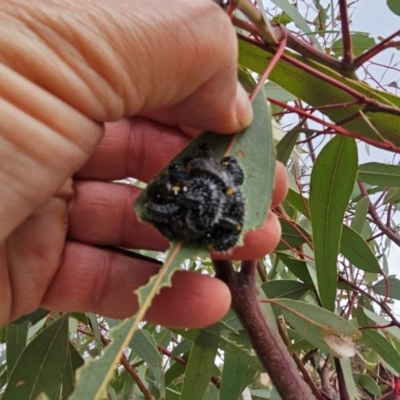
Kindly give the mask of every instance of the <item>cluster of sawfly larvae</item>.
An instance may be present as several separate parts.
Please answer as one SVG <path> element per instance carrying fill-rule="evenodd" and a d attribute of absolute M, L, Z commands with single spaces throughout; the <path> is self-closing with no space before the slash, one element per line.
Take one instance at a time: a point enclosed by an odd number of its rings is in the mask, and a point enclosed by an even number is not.
<path fill-rule="evenodd" d="M 230 156 L 217 160 L 211 151 L 208 143 L 200 145 L 196 156 L 185 159 L 182 163 L 176 162 L 170 164 L 165 172 L 154 179 L 148 186 L 144 210 L 145 219 L 151 223 L 165 236 L 171 240 L 181 240 L 198 243 L 205 246 L 211 251 L 227 251 L 237 244 L 242 230 L 245 210 L 245 204 L 241 189 L 244 177 L 243 171 L 234 157 Z"/>

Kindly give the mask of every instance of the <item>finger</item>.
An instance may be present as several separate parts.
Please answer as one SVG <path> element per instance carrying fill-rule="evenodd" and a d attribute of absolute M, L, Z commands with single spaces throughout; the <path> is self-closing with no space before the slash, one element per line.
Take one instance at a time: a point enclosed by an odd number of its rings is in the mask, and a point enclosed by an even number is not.
<path fill-rule="evenodd" d="M 129 177 L 135 177 L 142 181 L 147 182 L 157 174 L 177 154 L 192 140 L 180 130 L 176 128 L 139 117 L 112 123 L 106 124 L 105 135 L 84 167 L 75 176 L 79 178 L 86 179 L 119 180 Z M 288 187 L 286 168 L 282 163 L 276 161 L 275 182 L 271 208 L 273 208 L 283 201 L 287 193 Z"/>
<path fill-rule="evenodd" d="M 65 311 L 92 312 L 113 318 L 125 318 L 134 315 L 138 308 L 137 296 L 132 292 L 147 283 L 151 276 L 158 272 L 160 268 L 153 264 L 122 255 L 117 253 L 76 243 L 68 243 L 65 251 L 64 260 L 56 276 L 42 301 L 42 306 L 50 310 Z M 193 328 L 211 325 L 223 317 L 229 309 L 231 297 L 228 289 L 225 284 L 218 280 L 205 275 L 179 271 L 172 277 L 172 288 L 164 288 L 154 301 L 145 319 L 152 323 L 177 328 Z"/>
<path fill-rule="evenodd" d="M 139 222 L 132 206 L 140 192 L 138 188 L 127 185 L 103 182 L 79 181 L 74 184 L 75 194 L 74 199 L 70 206 L 70 221 L 69 238 L 72 240 L 95 245 L 109 245 L 129 248 L 165 251 L 168 247 L 168 240 L 164 237 L 150 224 Z M 233 258 L 238 259 L 259 258 L 273 250 L 279 241 L 280 235 L 280 225 L 273 214 L 269 214 L 265 223 L 262 227 L 254 231 L 247 232 L 244 238 L 244 246 L 233 249 L 232 253 L 218 254 L 217 258 Z"/>
<path fill-rule="evenodd" d="M 226 259 L 241 260 L 262 258 L 272 251 L 278 245 L 281 235 L 281 226 L 275 214 L 269 213 L 263 226 L 256 230 L 247 232 L 244 236 L 243 242 L 244 242 L 243 246 L 234 247 L 231 252 L 222 253 L 216 252 L 211 254 L 213 259 Z"/>
<path fill-rule="evenodd" d="M 12 298 L 7 298 L 7 290 L 1 290 L 2 296 L 2 303 L 0 309 L 0 326 L 6 322 L 15 319 L 21 315 L 30 313 L 38 308 L 47 288 L 55 275 L 61 259 L 67 231 L 67 206 L 65 198 L 52 198 L 40 207 L 9 236 L 6 242 L 7 255 L 5 259 L 6 264 L 0 266 L 0 270 L 8 271 L 8 280 L 0 282 L 0 290 L 2 285 L 9 284 L 12 292 Z M 8 310 L 9 314 L 5 320 L 2 314 Z"/>
<path fill-rule="evenodd" d="M 115 180 L 134 177 L 142 181 L 147 182 L 168 163 L 178 153 L 190 142 L 190 138 L 177 128 L 169 126 L 140 117 L 125 119 L 118 122 L 105 124 L 105 135 L 84 167 L 75 175 L 79 178 L 90 179 Z"/>
<path fill-rule="evenodd" d="M 288 181 L 286 168 L 281 162 L 277 161 L 275 171 L 275 181 L 273 193 L 272 197 L 271 208 L 274 208 L 280 204 L 285 198 L 287 194 L 288 190 Z"/>
<path fill-rule="evenodd" d="M 133 3 L 128 1 L 112 2 L 105 0 L 90 1 L 66 0 L 35 0 L 24 3 L 23 12 L 11 2 L 0 2 L 1 29 L 0 42 L 3 63 L 95 121 L 111 121 L 145 112 L 167 109 L 176 121 L 178 126 L 182 124 L 204 130 L 212 130 L 220 132 L 233 132 L 241 129 L 251 121 L 251 108 L 246 93 L 237 87 L 237 42 L 235 32 L 228 16 L 212 1 L 170 0 L 167 8 L 163 0 Z M 25 47 L 19 43 L 29 43 Z"/>
<path fill-rule="evenodd" d="M 72 240 L 95 245 L 111 245 L 129 248 L 165 251 L 168 247 L 168 240 L 159 233 L 152 225 L 145 223 L 139 223 L 136 214 L 133 209 L 133 204 L 140 192 L 138 188 L 127 185 L 104 182 L 78 181 L 74 185 L 75 195 L 70 205 L 70 217 L 69 238 Z"/>

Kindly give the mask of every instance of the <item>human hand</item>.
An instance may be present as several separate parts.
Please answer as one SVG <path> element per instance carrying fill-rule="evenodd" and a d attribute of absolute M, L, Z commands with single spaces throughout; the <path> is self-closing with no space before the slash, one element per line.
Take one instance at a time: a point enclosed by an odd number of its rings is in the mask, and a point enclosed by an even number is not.
<path fill-rule="evenodd" d="M 183 132 L 206 129 L 224 133 L 237 131 L 250 122 L 251 114 L 246 94 L 236 83 L 236 45 L 234 32 L 227 17 L 211 2 L 173 1 L 163 13 L 154 12 L 166 6 L 161 0 L 149 2 L 127 1 L 112 5 L 108 2 L 32 1 L 28 3 L 8 0 L 0 4 L 0 40 L 2 48 L 0 71 L 3 83 L 0 88 L 0 109 L 2 113 L 0 157 L 1 194 L 0 215 L 0 291 L 3 297 L 0 312 L 0 326 L 36 309 L 40 306 L 59 311 L 91 311 L 117 318 L 132 315 L 138 307 L 132 291 L 144 283 L 159 269 L 156 265 L 103 249 L 98 245 L 109 245 L 164 250 L 167 241 L 151 227 L 137 222 L 131 206 L 138 192 L 131 186 L 114 184 L 108 181 L 131 176 L 147 181 L 191 140 Z M 230 296 L 225 284 L 204 275 L 179 272 L 173 278 L 173 288 L 162 290 L 147 315 L 149 321 L 170 326 L 192 327 L 210 324 L 224 315 L 230 305 Z M 245 247 L 234 249 L 233 258 L 257 258 L 272 250 L 279 239 L 279 224 L 271 214 L 264 227 L 245 236 Z M 286 187 L 283 168 L 278 168 L 274 204 L 283 199 Z M 120 121 L 106 125 L 105 135 L 102 141 L 103 121 Z M 139 114 L 148 118 L 128 118 Z M 73 175 L 86 162 L 85 166 L 71 179 Z M 153 120 L 168 123 L 168 127 Z"/>

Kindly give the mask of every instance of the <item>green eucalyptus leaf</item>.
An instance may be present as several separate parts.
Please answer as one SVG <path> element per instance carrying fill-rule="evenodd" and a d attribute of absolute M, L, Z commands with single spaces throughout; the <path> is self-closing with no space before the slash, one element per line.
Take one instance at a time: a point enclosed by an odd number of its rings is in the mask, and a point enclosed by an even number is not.
<path fill-rule="evenodd" d="M 365 33 L 353 33 L 351 35 L 352 45 L 352 49 L 354 56 L 358 56 L 362 54 L 366 50 L 372 47 L 376 44 L 375 40 L 369 34 Z M 332 50 L 339 56 L 343 56 L 343 38 L 339 38 L 332 46 Z"/>
<path fill-rule="evenodd" d="M 352 264 L 358 268 L 367 272 L 376 273 L 380 273 L 381 269 L 378 261 L 375 255 L 367 243 L 360 234 L 351 228 L 343 224 L 342 235 L 340 245 L 340 251 Z"/>
<path fill-rule="evenodd" d="M 181 393 L 180 400 L 192 399 L 195 400 L 202 400 L 203 396 L 206 391 L 213 372 L 214 363 L 218 348 L 213 346 L 209 347 L 196 343 L 194 343 L 190 354 L 186 368 L 182 392 Z"/>
<path fill-rule="evenodd" d="M 277 251 L 286 250 L 298 247 L 306 242 L 311 240 L 310 235 L 307 231 L 296 222 L 291 220 L 287 220 L 283 218 L 279 218 L 279 223 L 280 221 L 282 233 L 280 242 L 276 248 Z"/>
<path fill-rule="evenodd" d="M 337 260 L 342 232 L 343 218 L 347 208 L 356 178 L 357 170 L 357 147 L 354 139 L 341 136 L 337 136 L 326 144 L 320 153 L 316 161 L 311 175 L 310 192 L 310 198 L 309 202 L 311 217 L 315 258 L 315 263 L 317 274 L 319 293 L 323 306 L 328 309 L 333 310 L 335 306 L 337 274 Z"/>
<path fill-rule="evenodd" d="M 39 394 L 44 393 L 51 399 L 55 399 L 61 385 L 64 367 L 67 358 L 68 346 L 68 320 L 69 316 L 65 315 L 52 323 L 32 340 L 19 357 L 17 363 L 14 367 L 9 378 L 7 386 L 1 400 L 30 399 L 35 399 Z"/>
<path fill-rule="evenodd" d="M 326 352 L 332 351 L 338 357 L 344 357 L 354 355 L 354 350 L 351 339 L 359 337 L 359 332 L 353 324 L 333 313 L 318 306 L 301 301 L 297 301 L 286 299 L 270 299 L 269 302 L 275 306 L 277 306 L 285 318 L 296 330 L 305 339 L 317 347 Z"/>
<path fill-rule="evenodd" d="M 370 329 L 366 329 L 362 331 L 362 335 L 361 342 L 370 348 L 376 351 L 379 357 L 380 357 L 399 373 L 400 373 L 400 355 L 396 349 L 386 337 L 376 330 Z"/>
<path fill-rule="evenodd" d="M 395 14 L 400 16 L 400 5 L 398 0 L 387 0 L 387 5 L 390 10 Z"/>
<path fill-rule="evenodd" d="M 268 298 L 286 298 L 294 300 L 297 300 L 303 297 L 309 291 L 311 287 L 301 282 L 286 279 L 284 280 L 276 280 L 263 283 L 261 286 L 264 292 Z"/>
<path fill-rule="evenodd" d="M 391 186 L 395 187 L 400 186 L 400 165 L 385 164 L 376 162 L 369 162 L 371 163 L 366 163 L 359 166 L 357 179 L 363 182 L 371 185 L 382 186 Z"/>
<path fill-rule="evenodd" d="M 12 323 L 7 325 L 6 329 L 7 335 L 6 350 L 7 368 L 10 374 L 16 364 L 18 359 L 24 350 L 26 346 L 29 327 L 29 321 L 25 319 L 25 322 L 21 323 Z"/>
<path fill-rule="evenodd" d="M 276 256 L 286 265 L 291 272 L 309 286 L 313 286 L 313 281 L 308 270 L 306 262 L 290 255 L 282 252 L 275 252 Z"/>
<path fill-rule="evenodd" d="M 383 279 L 371 286 L 371 289 L 377 294 L 382 296 L 386 296 L 388 293 L 388 297 L 396 300 L 400 300 L 400 280 L 394 277 L 390 277 L 387 279 L 389 286 L 390 287 L 387 287 L 387 283 L 385 279 Z"/>
<path fill-rule="evenodd" d="M 269 79 L 284 88 L 298 98 L 315 107 L 337 104 L 341 106 L 321 108 L 321 112 L 337 123 L 341 123 L 342 127 L 357 134 L 358 137 L 372 139 L 382 144 L 392 143 L 400 147 L 400 116 L 394 113 L 370 111 L 366 110 L 364 104 L 354 104 L 354 97 L 340 86 L 344 85 L 360 94 L 385 105 L 396 108 L 400 106 L 400 99 L 395 95 L 374 89 L 370 86 L 357 80 L 345 77 L 333 69 L 287 50 L 284 55 L 297 62 L 305 64 L 319 73 L 328 77 L 329 81 L 321 78 L 307 69 L 299 67 L 285 59 L 281 58 L 270 73 Z M 261 75 L 274 55 L 274 50 L 264 49 L 239 39 L 239 64 Z"/>
<path fill-rule="evenodd" d="M 374 379 L 371 376 L 363 374 L 354 373 L 353 376 L 355 383 L 359 385 L 364 389 L 370 393 L 375 396 L 381 396 L 381 391 L 378 385 Z"/>

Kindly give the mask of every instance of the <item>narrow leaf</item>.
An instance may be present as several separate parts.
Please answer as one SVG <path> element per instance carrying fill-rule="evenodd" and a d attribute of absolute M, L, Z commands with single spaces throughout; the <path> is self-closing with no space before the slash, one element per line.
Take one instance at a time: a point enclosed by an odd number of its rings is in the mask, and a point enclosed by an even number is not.
<path fill-rule="evenodd" d="M 268 298 L 286 298 L 294 300 L 297 300 L 304 296 L 310 290 L 310 286 L 306 285 L 303 283 L 293 280 L 286 279 L 284 280 L 276 280 L 263 283 L 261 286 L 264 292 Z"/>
<path fill-rule="evenodd" d="M 399 203 L 400 201 L 400 187 L 390 187 L 384 199 L 384 204 L 390 203 L 395 204 Z"/>
<path fill-rule="evenodd" d="M 364 51 L 375 45 L 375 40 L 366 33 L 355 33 L 351 35 L 353 55 L 357 56 L 361 55 Z M 339 56 L 343 56 L 343 40 L 342 38 L 334 42 L 332 46 L 332 50 Z"/>
<path fill-rule="evenodd" d="M 28 321 L 32 327 L 34 325 L 45 317 L 49 314 L 49 311 L 43 308 L 39 308 L 32 313 L 24 315 L 19 318 L 15 321 L 14 320 L 13 324 L 25 323 L 23 322 Z"/>
<path fill-rule="evenodd" d="M 342 235 L 340 245 L 340 251 L 353 265 L 362 270 L 367 272 L 376 273 L 380 273 L 381 269 L 378 261 L 375 255 L 371 249 L 361 235 L 351 228 L 345 225 L 343 225 Z"/>
<path fill-rule="evenodd" d="M 333 69 L 291 52 L 287 50 L 286 55 L 290 58 L 305 64 L 330 78 L 330 82 L 316 76 L 312 73 L 285 60 L 280 59 L 271 72 L 270 79 L 310 105 L 317 106 L 340 104 L 340 107 L 330 107 L 321 109 L 321 112 L 328 116 L 331 120 L 337 123 L 347 119 L 349 120 L 341 126 L 356 133 L 361 137 L 366 137 L 386 145 L 386 140 L 396 145 L 400 145 L 400 133 L 397 128 L 400 124 L 400 116 L 383 112 L 378 113 L 371 111 L 364 112 L 365 119 L 361 116 L 360 111 L 365 111 L 363 104 L 354 104 L 354 97 L 345 90 L 340 88 L 334 81 L 346 86 L 367 97 L 392 107 L 400 107 L 400 100 L 397 96 L 374 89 L 362 82 L 344 77 Z M 240 40 L 239 45 L 239 61 L 240 65 L 261 74 L 273 57 L 273 52 Z M 346 102 L 350 105 L 343 107 Z M 358 119 L 353 117 L 359 115 Z"/>
<path fill-rule="evenodd" d="M 397 280 L 399 279 L 392 277 L 388 277 L 389 288 L 387 288 L 385 279 L 380 280 L 371 287 L 374 292 L 379 295 L 384 296 L 388 293 L 388 297 L 396 300 L 400 300 L 400 280 Z"/>
<path fill-rule="evenodd" d="M 397 351 L 395 347 L 382 335 L 378 331 L 370 329 L 366 329 L 362 331 L 362 343 L 369 347 L 377 352 L 378 356 L 380 357 L 399 373 L 400 373 L 400 355 Z"/>
<path fill-rule="evenodd" d="M 371 185 L 382 186 L 391 186 L 395 187 L 400 186 L 400 165 L 385 164 L 376 162 L 369 162 L 371 163 L 366 163 L 359 166 L 357 179 L 363 182 Z"/>
<path fill-rule="evenodd" d="M 68 348 L 68 314 L 54 322 L 45 329 L 33 340 L 28 345 L 19 358 L 17 363 L 12 371 L 5 391 L 2 400 L 28 399 L 35 399 L 39 394 L 43 392 L 51 399 L 55 399 L 60 387 Z"/>
<path fill-rule="evenodd" d="M 276 158 L 284 164 L 286 164 L 290 158 L 297 140 L 300 133 L 298 129 L 294 129 L 290 131 L 281 139 L 276 147 L 276 151 L 277 153 Z"/>
<path fill-rule="evenodd" d="M 226 352 L 227 352 L 239 360 L 253 369 L 259 371 L 263 371 L 263 368 L 260 363 L 257 357 L 250 354 L 249 350 L 242 347 L 235 342 L 228 339 L 220 335 L 220 333 L 211 327 L 202 329 L 182 330 L 178 330 L 174 329 L 173 331 L 182 336 L 186 338 L 195 342 L 205 343 L 213 343 L 217 347 Z"/>
<path fill-rule="evenodd" d="M 307 199 L 296 192 L 292 189 L 289 189 L 286 199 L 295 209 L 302 213 L 305 217 L 309 218 L 309 208 L 308 199 Z"/>
<path fill-rule="evenodd" d="M 310 208 L 314 244 L 315 262 L 317 273 L 319 292 L 323 306 L 328 309 L 333 310 L 335 305 L 337 273 L 337 264 L 344 214 L 348 205 L 355 181 L 357 172 L 357 147 L 354 139 L 340 136 L 336 136 L 323 148 L 316 161 L 312 172 L 309 204 Z"/>
<path fill-rule="evenodd" d="M 344 359 L 339 359 L 339 362 L 341 366 L 349 400 L 355 400 L 359 399 L 359 395 L 357 389 L 352 372 L 352 367 L 351 362 L 349 358 L 342 358 Z"/>
<path fill-rule="evenodd" d="M 375 380 L 368 375 L 355 373 L 354 372 L 353 376 L 355 383 L 359 385 L 370 393 L 375 396 L 381 396 L 381 391 L 378 385 Z"/>
<path fill-rule="evenodd" d="M 90 322 L 90 325 L 94 333 L 96 341 L 96 346 L 98 355 L 99 357 L 102 353 L 102 347 L 101 336 L 98 322 L 96 314 L 92 313 L 87 313 L 86 315 Z"/>
<path fill-rule="evenodd" d="M 12 323 L 6 326 L 7 337 L 6 348 L 7 369 L 9 374 L 10 374 L 16 363 L 26 346 L 27 338 L 29 327 L 29 322 L 27 319 L 26 321 L 18 324 Z"/>
<path fill-rule="evenodd" d="M 157 343 L 152 335 L 143 329 L 138 329 L 135 333 L 130 343 L 130 347 L 146 362 L 150 369 L 153 375 L 154 379 L 154 383 L 158 390 L 160 394 L 161 398 L 165 397 L 165 384 L 164 375 L 162 371 L 161 366 L 162 358 L 157 347 Z"/>
<path fill-rule="evenodd" d="M 363 197 L 357 204 L 355 213 L 354 217 L 351 222 L 351 228 L 355 230 L 356 232 L 361 233 L 363 229 L 365 222 L 369 204 L 369 200 L 367 197 Z"/>
<path fill-rule="evenodd" d="M 185 378 L 180 398 L 182 400 L 190 399 L 193 400 L 201 400 L 208 386 L 208 384 L 211 378 L 215 359 L 218 349 L 215 347 L 208 347 L 194 343 L 189 358 L 188 363 L 186 367 Z"/>
<path fill-rule="evenodd" d="M 133 317 L 121 322 L 110 330 L 110 336 L 112 341 L 105 350 L 102 357 L 96 360 L 89 360 L 82 368 L 77 371 L 77 382 L 76 389 L 70 398 L 70 400 L 92 399 L 97 400 L 103 399 L 109 381 L 113 375 L 115 367 L 119 361 L 123 350 L 126 348 L 139 322 L 137 318 Z"/>
<path fill-rule="evenodd" d="M 387 0 L 387 5 L 390 10 L 395 14 L 400 16 L 400 5 L 398 1 L 399 0 Z"/>
<path fill-rule="evenodd" d="M 285 318 L 296 330 L 302 337 L 314 345 L 326 352 L 333 350 L 335 355 L 339 356 L 342 354 L 337 351 L 337 340 L 345 339 L 347 343 L 342 345 L 347 347 L 349 343 L 348 338 L 359 337 L 359 331 L 348 321 L 329 311 L 317 306 L 304 302 L 285 299 L 275 299 L 273 300 L 268 300 L 273 306 L 278 306 Z M 337 338 L 333 346 L 331 345 L 333 336 Z"/>
<path fill-rule="evenodd" d="M 84 364 L 84 360 L 74 346 L 69 342 L 68 344 L 68 348 L 66 362 L 63 374 L 62 383 L 62 400 L 67 400 L 73 392 L 75 388 L 75 371 L 79 368 Z"/>
<path fill-rule="evenodd" d="M 307 22 L 303 17 L 298 10 L 294 5 L 290 4 L 288 0 L 272 0 L 272 2 L 284 11 L 288 15 L 289 15 L 292 20 L 297 26 L 298 28 L 302 29 L 304 33 L 308 34 L 311 40 L 318 49 L 322 51 L 322 48 L 316 37 L 314 32 L 312 31 Z"/>
<path fill-rule="evenodd" d="M 220 393 L 219 400 L 226 400 L 239 399 L 245 388 L 254 381 L 259 372 L 258 370 L 254 370 L 246 364 L 242 362 L 235 357 L 228 353 L 226 353 L 224 357 L 224 362 L 220 384 Z M 229 340 L 233 340 L 240 344 L 249 350 L 251 349 L 251 344 L 249 339 L 245 332 L 241 330 L 240 334 L 230 334 L 228 338 Z"/>
<path fill-rule="evenodd" d="M 307 231 L 294 221 L 288 221 L 282 218 L 279 218 L 279 223 L 280 221 L 282 231 L 281 240 L 279 244 L 275 250 L 287 250 L 304 244 L 307 240 L 311 242 L 310 235 Z"/>
<path fill-rule="evenodd" d="M 291 256 L 288 254 L 280 252 L 275 252 L 276 256 L 286 265 L 291 272 L 309 286 L 313 285 L 313 281 L 308 271 L 306 262 Z"/>
<path fill-rule="evenodd" d="M 147 363 L 152 366 L 157 366 L 161 364 L 162 358 L 157 348 L 157 344 L 152 336 L 147 332 L 139 328 L 134 334 L 130 343 L 130 347 Z"/>

